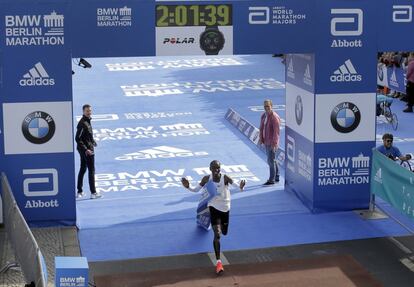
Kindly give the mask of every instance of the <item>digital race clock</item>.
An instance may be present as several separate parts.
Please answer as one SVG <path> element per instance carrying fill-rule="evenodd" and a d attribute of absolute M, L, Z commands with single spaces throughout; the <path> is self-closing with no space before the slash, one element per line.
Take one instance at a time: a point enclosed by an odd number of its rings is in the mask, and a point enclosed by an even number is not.
<path fill-rule="evenodd" d="M 156 5 L 156 27 L 192 26 L 232 26 L 232 5 L 226 4 L 212 4 L 210 5 Z"/>

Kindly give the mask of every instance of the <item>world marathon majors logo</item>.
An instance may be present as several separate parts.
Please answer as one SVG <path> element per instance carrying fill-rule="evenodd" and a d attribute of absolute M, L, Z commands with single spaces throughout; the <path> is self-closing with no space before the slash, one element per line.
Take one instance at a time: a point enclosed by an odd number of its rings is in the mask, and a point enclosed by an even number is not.
<path fill-rule="evenodd" d="M 56 130 L 56 126 L 54 120 L 48 113 L 41 111 L 36 111 L 27 115 L 24 119 L 22 125 L 22 131 L 25 139 L 34 144 L 43 144 L 49 141 L 53 136 Z"/>
<path fill-rule="evenodd" d="M 330 119 L 332 125 L 335 130 L 341 133 L 349 133 L 355 130 L 358 126 L 361 120 L 361 113 L 358 107 L 354 104 L 350 102 L 342 102 L 334 107 L 331 113 Z"/>
<path fill-rule="evenodd" d="M 296 123 L 299 125 L 301 125 L 303 118 L 303 104 L 302 99 L 300 95 L 299 94 L 296 98 L 295 105 L 295 115 Z"/>

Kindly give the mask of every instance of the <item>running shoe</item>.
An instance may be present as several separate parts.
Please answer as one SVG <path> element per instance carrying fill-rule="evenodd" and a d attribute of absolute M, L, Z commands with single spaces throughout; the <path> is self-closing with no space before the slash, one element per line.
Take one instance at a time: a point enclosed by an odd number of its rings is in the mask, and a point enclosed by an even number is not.
<path fill-rule="evenodd" d="M 220 262 L 217 262 L 216 269 L 216 274 L 218 275 L 222 273 L 223 271 L 224 273 L 224 269 L 222 263 L 223 262 L 218 261 Z"/>

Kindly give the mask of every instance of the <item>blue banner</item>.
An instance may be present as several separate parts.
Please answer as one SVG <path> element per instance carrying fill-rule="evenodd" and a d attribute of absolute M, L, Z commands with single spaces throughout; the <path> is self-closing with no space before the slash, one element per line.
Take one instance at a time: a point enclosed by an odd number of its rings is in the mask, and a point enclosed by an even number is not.
<path fill-rule="evenodd" d="M 285 180 L 285 187 L 289 190 L 293 191 L 311 211 L 318 207 L 315 204 L 315 192 L 313 183 L 315 178 L 313 166 L 314 166 L 314 143 L 308 139 L 287 126 L 286 129 L 286 157 Z"/>
<path fill-rule="evenodd" d="M 311 28 L 315 26 L 316 19 L 315 9 L 316 1 L 288 0 L 282 1 L 234 1 L 234 54 L 240 54 L 283 53 L 310 52 L 314 51 L 316 31 Z"/>
<path fill-rule="evenodd" d="M 377 195 L 392 205 L 396 209 L 411 219 L 414 219 L 414 173 L 403 167 L 382 154 L 376 150 L 373 150 L 372 166 L 371 171 L 371 192 Z"/>
<path fill-rule="evenodd" d="M 1 47 L 3 51 L 1 62 L 4 80 L 0 91 L 2 95 L 0 101 L 2 112 L 2 140 L 3 169 L 8 177 L 17 202 L 27 221 L 34 225 L 64 224 L 73 225 L 76 219 L 75 205 L 73 139 L 72 110 L 71 45 L 67 25 L 67 19 L 69 15 L 68 1 L 38 3 L 18 1 L 2 6 L 0 16 L 2 20 Z"/>
<path fill-rule="evenodd" d="M 316 68 L 318 75 L 316 79 L 316 94 L 329 93 L 338 93 L 345 92 L 349 93 L 372 92 L 376 82 L 376 76 L 372 73 L 373 67 L 376 67 L 376 55 L 370 51 L 375 51 L 375 12 L 371 2 L 339 1 L 322 1 L 318 6 L 318 14 L 321 20 L 317 23 L 318 37 L 316 51 Z"/>
<path fill-rule="evenodd" d="M 387 70 L 388 87 L 393 90 L 404 93 L 406 93 L 406 75 L 405 71 L 401 68 L 392 67 L 388 67 Z"/>
<path fill-rule="evenodd" d="M 72 57 L 108 57 L 151 56 L 155 55 L 155 2 L 147 0 L 141 1 L 95 1 L 87 0 L 85 1 L 72 1 L 71 12 L 69 19 L 69 24 L 71 28 L 70 32 L 73 39 L 72 52 Z"/>
<path fill-rule="evenodd" d="M 377 18 L 376 23 L 378 32 L 377 41 L 377 50 L 381 52 L 392 51 L 410 51 L 414 50 L 414 41 L 413 37 L 406 37 L 411 34 L 414 28 L 413 15 L 413 2 L 409 0 L 383 0 L 376 3 L 376 8 Z"/>

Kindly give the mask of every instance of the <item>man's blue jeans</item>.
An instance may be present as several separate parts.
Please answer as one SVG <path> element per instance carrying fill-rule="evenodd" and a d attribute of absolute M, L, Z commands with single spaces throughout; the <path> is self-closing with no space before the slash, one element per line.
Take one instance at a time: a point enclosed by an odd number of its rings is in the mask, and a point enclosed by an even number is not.
<path fill-rule="evenodd" d="M 279 170 L 278 165 L 276 159 L 276 148 L 274 151 L 270 145 L 265 145 L 267 158 L 267 162 L 269 166 L 270 170 L 269 182 L 270 181 L 272 182 L 279 181 Z"/>

